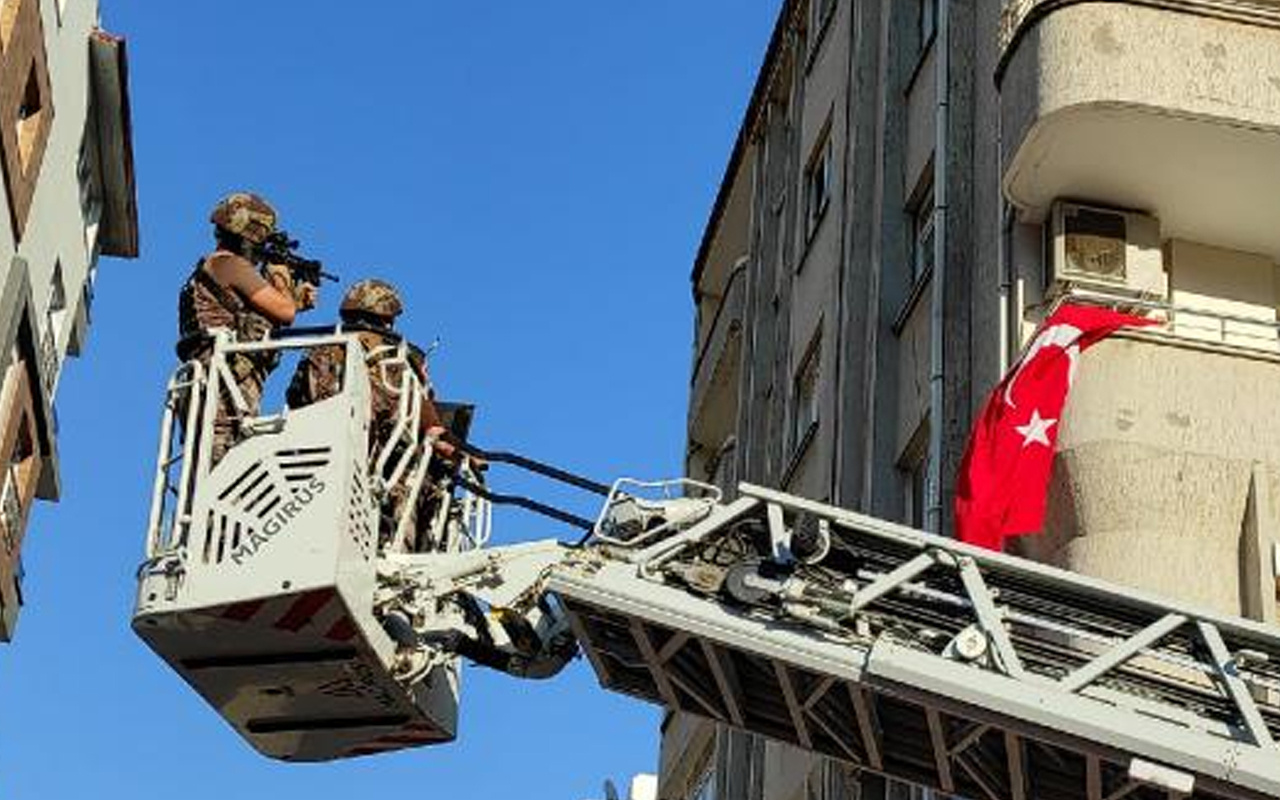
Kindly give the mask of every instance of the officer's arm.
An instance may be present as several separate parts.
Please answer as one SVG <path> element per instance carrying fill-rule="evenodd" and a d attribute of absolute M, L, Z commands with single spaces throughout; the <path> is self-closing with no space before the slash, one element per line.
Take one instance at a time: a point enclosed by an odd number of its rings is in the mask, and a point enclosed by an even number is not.
<path fill-rule="evenodd" d="M 218 253 L 210 259 L 208 267 L 218 281 L 238 292 L 250 307 L 264 315 L 272 322 L 279 325 L 289 325 L 293 323 L 297 310 L 293 297 L 291 278 L 287 270 L 273 272 L 269 270 L 265 280 L 249 261 L 228 253 Z"/>
<path fill-rule="evenodd" d="M 272 285 L 265 285 L 248 296 L 248 303 L 274 323 L 281 325 L 291 325 L 295 318 L 297 309 L 291 295 L 284 292 Z"/>

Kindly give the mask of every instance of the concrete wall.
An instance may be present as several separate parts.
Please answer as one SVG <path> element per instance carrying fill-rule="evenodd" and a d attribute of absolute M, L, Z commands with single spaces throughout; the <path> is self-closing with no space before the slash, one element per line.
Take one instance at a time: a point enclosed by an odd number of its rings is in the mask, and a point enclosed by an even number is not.
<path fill-rule="evenodd" d="M 1051 487 L 1046 536 L 1025 539 L 1025 553 L 1041 560 L 1232 614 L 1242 611 L 1242 576 L 1251 485 L 1257 476 L 1269 497 L 1280 487 L 1280 427 L 1276 423 L 1273 398 L 1280 393 L 1280 359 L 1261 353 L 1245 357 L 1240 352 L 1158 335 L 1113 337 L 1087 350 L 1061 424 Z M 1280 529 L 1280 517 L 1273 507 L 1263 509 L 1258 524 L 1269 544 Z M 1268 545 L 1255 558 L 1272 556 Z"/>

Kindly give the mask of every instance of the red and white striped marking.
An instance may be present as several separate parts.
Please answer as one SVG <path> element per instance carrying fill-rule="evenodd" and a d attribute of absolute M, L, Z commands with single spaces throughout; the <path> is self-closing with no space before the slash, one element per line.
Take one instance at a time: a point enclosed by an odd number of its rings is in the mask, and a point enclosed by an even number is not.
<path fill-rule="evenodd" d="M 395 731 L 385 734 L 365 743 L 352 747 L 344 755 L 353 757 L 383 753 L 406 748 L 420 746 L 440 741 L 442 737 L 437 729 L 425 722 L 416 721 L 407 723 Z"/>
<path fill-rule="evenodd" d="M 341 602 L 333 602 L 337 597 L 336 591 L 331 588 L 310 591 L 294 596 L 246 601 L 228 605 L 215 612 L 218 618 L 259 627 L 270 619 L 270 627 L 285 632 L 318 634 L 331 641 L 348 642 L 357 636 L 358 630 Z"/>

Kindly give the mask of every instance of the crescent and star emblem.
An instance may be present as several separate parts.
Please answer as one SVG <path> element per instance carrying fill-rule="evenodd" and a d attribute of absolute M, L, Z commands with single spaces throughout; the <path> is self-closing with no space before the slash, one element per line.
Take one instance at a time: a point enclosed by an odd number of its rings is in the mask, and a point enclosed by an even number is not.
<path fill-rule="evenodd" d="M 1073 384 L 1078 366 L 1080 351 L 1078 343 L 1083 331 L 1075 326 L 1067 324 L 1057 324 L 1049 327 L 1039 333 L 1020 360 L 1004 391 L 1003 400 L 1007 406 L 1016 410 L 1017 405 L 1013 398 L 1013 391 L 1022 372 L 1041 352 L 1053 346 L 1063 350 L 1068 359 L 1067 385 L 1069 390 Z M 1034 443 L 1050 446 L 1048 431 L 1058 420 L 1042 418 L 1038 409 L 1033 409 L 1031 417 L 1026 424 L 1014 427 L 1023 438 L 1022 447 L 1026 447 Z"/>

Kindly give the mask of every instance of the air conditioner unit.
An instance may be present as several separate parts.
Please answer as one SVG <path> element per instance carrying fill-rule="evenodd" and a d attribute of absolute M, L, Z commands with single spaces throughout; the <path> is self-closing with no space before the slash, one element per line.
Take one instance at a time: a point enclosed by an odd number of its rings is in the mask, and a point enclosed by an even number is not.
<path fill-rule="evenodd" d="M 1074 287 L 1132 297 L 1165 298 L 1168 290 L 1167 277 L 1163 264 L 1159 221 L 1148 215 L 1058 201 L 1054 204 L 1052 216 L 1052 243 L 1049 294 L 1060 294 Z"/>

